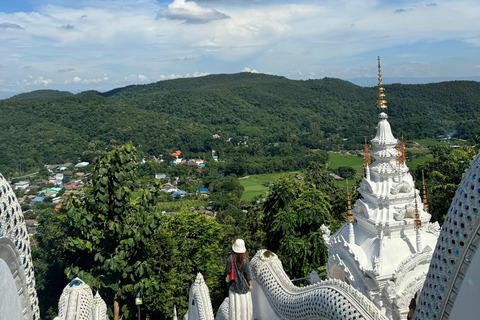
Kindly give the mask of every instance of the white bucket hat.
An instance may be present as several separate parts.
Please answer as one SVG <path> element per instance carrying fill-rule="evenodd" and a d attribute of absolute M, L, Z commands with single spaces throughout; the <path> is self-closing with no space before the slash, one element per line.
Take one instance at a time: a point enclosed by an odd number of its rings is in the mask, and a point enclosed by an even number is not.
<path fill-rule="evenodd" d="M 245 244 L 244 240 L 240 239 L 237 239 L 233 245 L 232 244 L 232 248 L 233 252 L 238 253 L 245 253 L 246 251 Z"/>

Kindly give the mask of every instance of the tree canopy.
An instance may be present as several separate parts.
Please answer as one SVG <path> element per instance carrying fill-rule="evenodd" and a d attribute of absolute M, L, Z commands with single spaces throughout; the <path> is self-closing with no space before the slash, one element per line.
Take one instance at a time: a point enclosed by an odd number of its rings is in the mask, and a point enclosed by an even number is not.
<path fill-rule="evenodd" d="M 234 164 L 225 166 L 225 172 L 238 175 L 301 170 L 318 156 L 323 157 L 321 153 L 310 152 L 311 149 L 331 150 L 360 149 L 365 137 L 371 136 L 378 119 L 374 103 L 376 93 L 374 88 L 363 88 L 338 79 L 326 78 L 319 80 L 298 81 L 269 75 L 241 73 L 226 75 L 213 75 L 189 79 L 179 79 L 115 89 L 106 93 L 90 92 L 75 95 L 55 92 L 34 92 L 12 99 L 0 100 L 0 171 L 5 174 L 14 171 L 25 171 L 46 164 L 77 161 L 78 157 L 88 161 L 129 141 L 137 147 L 140 156 L 167 154 L 179 149 L 187 156 L 203 156 L 215 150 L 220 158 Z M 455 81 L 425 85 L 386 85 L 390 120 L 396 136 L 403 136 L 407 139 L 433 138 L 440 134 L 450 134 L 474 142 L 479 128 L 474 120 L 480 113 L 480 84 L 472 81 Z"/>

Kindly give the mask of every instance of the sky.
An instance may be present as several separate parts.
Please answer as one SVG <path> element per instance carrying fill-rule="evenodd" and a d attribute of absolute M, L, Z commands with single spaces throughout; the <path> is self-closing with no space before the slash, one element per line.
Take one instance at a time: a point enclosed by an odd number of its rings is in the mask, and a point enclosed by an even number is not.
<path fill-rule="evenodd" d="M 432 0 L 422 1 L 400 0 L 200 0 L 193 1 L 183 0 L 158 1 L 154 0 L 0 0 L 0 99 L 17 93 L 43 89 L 51 89 L 78 92 L 89 90 L 105 91 L 132 84 L 142 84 L 171 79 L 222 73 L 255 72 L 284 76 L 291 79 L 320 79 L 326 77 L 340 78 L 363 86 L 374 86 L 377 82 L 377 56 L 381 57 L 383 82 L 420 83 L 450 80 L 480 80 L 480 0 Z"/>

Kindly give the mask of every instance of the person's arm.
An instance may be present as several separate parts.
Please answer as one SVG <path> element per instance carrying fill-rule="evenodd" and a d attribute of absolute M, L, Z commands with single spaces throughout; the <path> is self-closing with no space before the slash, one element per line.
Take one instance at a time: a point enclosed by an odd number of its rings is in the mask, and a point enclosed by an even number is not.
<path fill-rule="evenodd" d="M 252 291 L 253 288 L 251 278 L 252 280 L 252 276 L 250 270 L 250 264 L 249 259 L 245 259 L 245 277 L 249 284 L 249 291 Z"/>
<path fill-rule="evenodd" d="M 231 270 L 232 266 L 230 260 L 230 255 L 227 259 L 226 264 L 225 273 L 226 275 L 230 275 Z"/>

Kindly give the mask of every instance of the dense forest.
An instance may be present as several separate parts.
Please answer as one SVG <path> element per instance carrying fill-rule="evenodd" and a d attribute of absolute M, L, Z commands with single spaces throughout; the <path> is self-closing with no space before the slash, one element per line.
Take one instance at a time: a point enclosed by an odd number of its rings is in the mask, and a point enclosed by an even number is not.
<path fill-rule="evenodd" d="M 313 149 L 327 150 L 360 149 L 365 137 L 373 137 L 377 123 L 376 88 L 364 88 L 339 79 L 326 78 L 319 80 L 298 81 L 272 75 L 241 73 L 214 75 L 196 78 L 169 80 L 145 85 L 134 85 L 102 93 L 91 90 L 74 95 L 67 92 L 44 90 L 22 94 L 0 101 L 0 172 L 7 174 L 29 171 L 46 163 L 76 162 L 79 158 L 88 161 L 130 140 L 137 147 L 140 157 L 166 155 L 178 149 L 187 157 L 209 155 L 213 148 L 222 160 L 239 163 L 238 158 L 254 164 L 262 163 L 277 156 L 279 160 L 265 168 L 247 169 L 247 173 L 282 171 L 282 157 L 292 156 L 293 169 L 306 167 L 296 163 Z M 395 136 L 403 136 L 407 139 L 431 138 L 443 134 L 474 141 L 479 130 L 477 119 L 480 114 L 480 83 L 471 81 L 456 81 L 422 85 L 386 85 L 389 117 Z"/>

